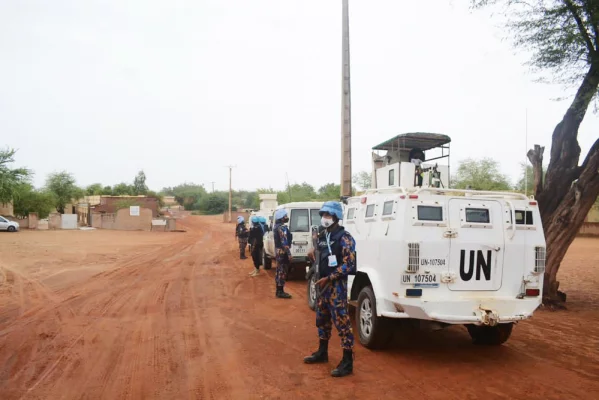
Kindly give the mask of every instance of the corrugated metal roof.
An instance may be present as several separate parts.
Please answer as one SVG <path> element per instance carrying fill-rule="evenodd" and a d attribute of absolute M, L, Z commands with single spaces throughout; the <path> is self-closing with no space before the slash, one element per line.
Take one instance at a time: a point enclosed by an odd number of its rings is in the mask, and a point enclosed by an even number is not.
<path fill-rule="evenodd" d="M 372 148 L 374 150 L 410 150 L 414 148 L 418 148 L 424 151 L 434 148 L 442 146 L 451 142 L 450 137 L 442 134 L 422 132 L 415 132 L 413 133 L 408 133 L 400 134 Z"/>

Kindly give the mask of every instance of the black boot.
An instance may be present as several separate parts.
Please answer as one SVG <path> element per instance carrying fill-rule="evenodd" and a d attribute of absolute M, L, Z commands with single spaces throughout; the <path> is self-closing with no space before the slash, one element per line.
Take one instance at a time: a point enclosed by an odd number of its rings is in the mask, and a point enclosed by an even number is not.
<path fill-rule="evenodd" d="M 245 257 L 245 252 L 244 250 L 240 250 L 240 259 L 247 259 L 246 255 Z"/>
<path fill-rule="evenodd" d="M 312 355 L 304 358 L 304 363 L 309 364 L 320 363 L 324 363 L 328 362 L 328 340 L 324 340 L 320 339 L 319 348 L 316 352 L 312 353 Z"/>
<path fill-rule="evenodd" d="M 343 357 L 337 368 L 332 371 L 331 374 L 334 377 L 342 377 L 351 374 L 353 371 L 353 351 L 343 349 Z"/>
<path fill-rule="evenodd" d="M 289 294 L 285 292 L 284 293 L 283 287 L 277 287 L 276 296 L 278 298 L 290 299 L 292 296 Z"/>

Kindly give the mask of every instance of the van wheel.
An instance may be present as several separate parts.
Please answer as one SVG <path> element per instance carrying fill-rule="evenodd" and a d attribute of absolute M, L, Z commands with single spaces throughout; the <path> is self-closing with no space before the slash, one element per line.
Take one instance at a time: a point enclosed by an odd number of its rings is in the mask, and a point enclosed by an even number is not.
<path fill-rule="evenodd" d="M 316 287 L 317 275 L 318 274 L 314 273 L 311 276 L 307 286 L 307 295 L 308 305 L 311 310 L 315 310 L 317 301 L 317 291 Z"/>
<path fill-rule="evenodd" d="M 267 255 L 264 249 L 262 252 L 262 263 L 264 267 L 265 270 L 270 270 L 272 267 L 272 261 Z"/>
<path fill-rule="evenodd" d="M 15 232 L 16 230 L 17 229 L 13 226 L 9 226 L 7 229 L 8 232 Z"/>
<path fill-rule="evenodd" d="M 505 324 L 501 324 L 494 326 L 488 326 L 466 325 L 466 327 L 472 339 L 473 344 L 478 345 L 483 345 L 496 346 L 505 343 L 511 335 L 514 323 L 507 323 Z"/>
<path fill-rule="evenodd" d="M 371 286 L 367 286 L 362 289 L 358 297 L 358 306 L 356 309 L 356 320 L 361 344 L 370 349 L 380 349 L 386 347 L 392 336 L 393 332 L 390 328 L 389 321 L 382 317 L 377 317 L 376 306 L 376 299 Z"/>

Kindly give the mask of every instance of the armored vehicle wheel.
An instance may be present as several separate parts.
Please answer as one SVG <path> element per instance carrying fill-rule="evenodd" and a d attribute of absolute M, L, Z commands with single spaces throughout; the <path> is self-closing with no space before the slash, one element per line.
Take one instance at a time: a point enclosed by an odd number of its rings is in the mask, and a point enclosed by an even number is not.
<path fill-rule="evenodd" d="M 467 329 L 475 345 L 500 345 L 506 342 L 510 337 L 513 327 L 513 323 L 508 323 L 504 324 L 499 324 L 495 326 L 488 326 L 466 325 Z"/>
<path fill-rule="evenodd" d="M 270 270 L 272 267 L 272 259 L 269 258 L 266 254 L 265 250 L 263 250 L 262 253 L 262 263 L 264 267 L 265 270 Z"/>
<path fill-rule="evenodd" d="M 317 280 L 316 273 L 313 273 L 311 276 L 307 286 L 307 295 L 308 305 L 311 310 L 315 310 L 316 306 L 317 298 L 317 293 L 316 282 Z"/>
<path fill-rule="evenodd" d="M 376 307 L 376 299 L 371 286 L 366 286 L 361 291 L 358 297 L 356 312 L 356 322 L 359 333 L 359 337 L 361 344 L 368 348 L 375 349 L 380 349 L 385 347 L 388 343 L 392 336 L 393 332 L 390 328 L 389 320 L 377 316 Z"/>

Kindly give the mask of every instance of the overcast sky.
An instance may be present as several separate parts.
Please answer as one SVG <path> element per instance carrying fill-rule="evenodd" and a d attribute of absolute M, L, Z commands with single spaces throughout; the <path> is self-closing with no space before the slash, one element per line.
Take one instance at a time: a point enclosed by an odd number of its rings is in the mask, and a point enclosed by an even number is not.
<path fill-rule="evenodd" d="M 134 0 L 0 0 L 0 144 L 18 149 L 17 164 L 35 170 L 34 184 L 42 186 L 47 174 L 62 169 L 74 173 L 79 184 L 131 182 L 139 169 L 146 171 L 148 185 L 156 190 L 188 181 L 228 190 L 228 165 L 233 163 L 233 188 L 284 187 L 287 173 L 291 182 L 309 182 L 317 187 L 328 182 L 339 183 L 341 108 L 341 0 L 200 0 L 178 1 Z M 569 103 L 551 101 L 566 94 L 561 86 L 536 84 L 524 63 L 528 56 L 514 51 L 501 28 L 501 20 L 487 12 L 470 12 L 467 0 L 402 1 L 394 0 L 350 0 L 353 171 L 370 170 L 370 148 L 396 134 L 412 131 L 427 131 L 448 134 L 452 139 L 452 168 L 464 157 L 493 157 L 501 162 L 502 170 L 516 181 L 520 164 L 525 158 L 525 114 L 528 107 L 528 144 L 539 143 L 549 147 L 553 129 Z M 598 117 L 589 112 L 578 135 L 584 156 L 598 134 Z"/>

